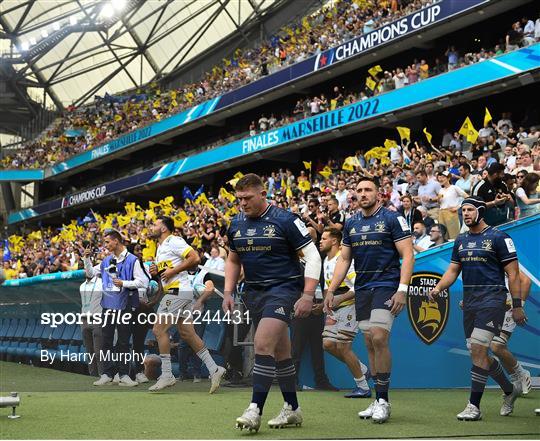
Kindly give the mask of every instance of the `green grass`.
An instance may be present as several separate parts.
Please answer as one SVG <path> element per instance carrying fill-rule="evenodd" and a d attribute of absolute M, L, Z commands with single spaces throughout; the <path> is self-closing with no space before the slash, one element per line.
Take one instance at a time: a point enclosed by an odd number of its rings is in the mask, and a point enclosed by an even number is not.
<path fill-rule="evenodd" d="M 514 414 L 506 418 L 498 416 L 501 400 L 499 391 L 487 390 L 482 403 L 484 420 L 479 422 L 458 422 L 454 415 L 462 410 L 467 401 L 467 390 L 391 390 L 392 414 L 391 420 L 382 426 L 358 419 L 357 412 L 369 404 L 368 400 L 344 399 L 341 392 L 300 392 L 299 397 L 305 419 L 303 427 L 272 430 L 263 425 L 258 434 L 249 434 L 234 429 L 234 420 L 243 411 L 250 399 L 250 389 L 221 388 L 216 395 L 208 395 L 208 381 L 197 385 L 190 382 L 180 383 L 162 393 L 152 394 L 141 387 L 127 389 L 111 386 L 98 389 L 92 386 L 90 377 L 53 370 L 9 363 L 0 362 L 0 396 L 15 390 L 21 394 L 21 406 L 16 410 L 22 417 L 16 420 L 7 420 L 10 409 L 0 409 L 0 439 L 202 439 L 255 438 L 259 439 L 338 438 L 436 438 L 453 437 L 534 439 L 540 436 L 539 426 L 540 418 L 534 415 L 534 409 L 540 407 L 540 392 L 532 391 L 527 398 L 518 400 Z M 273 387 L 265 409 L 263 424 L 280 410 L 282 402 L 279 390 Z"/>

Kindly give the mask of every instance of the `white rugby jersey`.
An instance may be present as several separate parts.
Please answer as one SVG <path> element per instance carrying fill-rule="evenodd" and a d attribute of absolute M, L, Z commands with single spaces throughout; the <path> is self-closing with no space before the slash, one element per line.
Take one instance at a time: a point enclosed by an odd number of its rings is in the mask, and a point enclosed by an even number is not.
<path fill-rule="evenodd" d="M 328 288 L 331 282 L 334 274 L 335 268 L 340 252 L 339 252 L 331 259 L 326 257 L 323 263 L 323 267 L 325 282 L 325 289 L 329 289 Z M 354 290 L 355 274 L 354 265 L 354 261 L 352 261 L 347 275 L 335 294 L 343 294 L 351 290 L 355 291 Z M 350 305 L 355 303 L 354 298 L 341 303 L 339 307 Z"/>
<path fill-rule="evenodd" d="M 193 248 L 182 238 L 174 235 L 169 235 L 157 248 L 155 261 L 159 272 L 165 269 L 175 267 L 184 261 L 189 253 Z M 182 271 L 171 278 L 167 280 L 167 285 L 163 287 L 165 291 L 171 289 L 177 288 L 180 290 L 189 290 L 190 286 L 189 276 L 187 271 Z"/>

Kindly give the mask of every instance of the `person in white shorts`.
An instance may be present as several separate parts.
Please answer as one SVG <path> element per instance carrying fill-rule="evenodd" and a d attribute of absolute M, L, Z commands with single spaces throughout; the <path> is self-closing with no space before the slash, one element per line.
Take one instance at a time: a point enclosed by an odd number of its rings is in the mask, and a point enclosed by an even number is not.
<path fill-rule="evenodd" d="M 493 338 L 491 345 L 491 349 L 498 358 L 509 375 L 510 379 L 513 383 L 521 383 L 522 393 L 524 395 L 528 394 L 531 388 L 531 375 L 529 371 L 525 370 L 512 354 L 508 348 L 508 342 L 516 326 L 516 324 L 512 316 L 512 299 L 509 293 L 506 304 L 507 309 L 502 327 L 501 332 Z M 521 295 L 523 307 L 530 292 L 531 286 L 531 279 L 520 270 Z M 506 283 L 508 287 L 508 281 L 506 277 Z"/>
<path fill-rule="evenodd" d="M 349 272 L 334 296 L 332 311 L 327 315 L 323 335 L 323 348 L 331 354 L 347 365 L 353 376 L 356 386 L 351 392 L 344 396 L 348 398 L 371 398 L 371 393 L 366 376 L 368 369 L 358 358 L 352 349 L 352 343 L 359 329 L 359 324 L 356 320 L 354 284 L 355 277 L 354 266 L 350 266 Z M 322 234 L 319 247 L 321 252 L 326 254 L 323 265 L 325 284 L 325 291 L 328 287 L 333 277 L 335 266 L 340 254 L 340 246 L 342 238 L 342 232 L 335 228 L 326 228 Z"/>
<path fill-rule="evenodd" d="M 200 261 L 199 254 L 180 237 L 173 235 L 174 229 L 174 220 L 167 216 L 158 216 L 150 230 L 150 237 L 158 241 L 155 262 L 150 267 L 150 274 L 154 277 L 159 275 L 162 281 L 164 294 L 157 311 L 158 319 L 153 329 L 159 348 L 162 373 L 157 382 L 148 389 L 152 391 L 156 391 L 175 384 L 177 379 L 172 375 L 170 349 L 170 344 L 168 330 L 176 323 L 180 336 L 193 350 L 206 366 L 210 374 L 211 382 L 210 393 L 214 393 L 219 387 L 222 376 L 225 372 L 224 368 L 216 364 L 200 337 L 195 332 L 191 310 L 194 299 L 193 291 L 187 271 L 196 267 Z"/>

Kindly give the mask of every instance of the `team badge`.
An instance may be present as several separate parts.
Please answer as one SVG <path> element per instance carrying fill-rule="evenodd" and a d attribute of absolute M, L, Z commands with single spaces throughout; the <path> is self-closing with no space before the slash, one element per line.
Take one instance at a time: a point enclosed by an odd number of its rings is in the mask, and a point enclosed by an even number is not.
<path fill-rule="evenodd" d="M 348 314 L 347 317 L 347 321 L 351 321 L 353 318 L 352 314 Z"/>
<path fill-rule="evenodd" d="M 487 250 L 492 250 L 493 247 L 492 242 L 491 240 L 487 239 L 482 241 L 482 249 Z"/>
<path fill-rule="evenodd" d="M 450 294 L 448 289 L 441 292 L 435 301 L 430 301 L 428 297 L 428 292 L 435 287 L 442 277 L 440 274 L 429 272 L 421 272 L 412 275 L 407 298 L 408 308 L 408 314 L 412 327 L 417 335 L 425 344 L 430 345 L 441 335 L 448 321 Z"/>
<path fill-rule="evenodd" d="M 375 223 L 375 230 L 378 232 L 384 232 L 385 230 L 385 223 L 382 221 Z"/>
<path fill-rule="evenodd" d="M 276 236 L 275 226 L 273 225 L 267 225 L 263 230 L 263 236 L 271 238 Z"/>

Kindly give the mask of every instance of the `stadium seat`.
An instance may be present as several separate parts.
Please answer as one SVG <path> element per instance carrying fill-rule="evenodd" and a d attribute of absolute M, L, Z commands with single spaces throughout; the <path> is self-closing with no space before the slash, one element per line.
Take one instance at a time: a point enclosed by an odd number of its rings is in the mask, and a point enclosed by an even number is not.
<path fill-rule="evenodd" d="M 26 347 L 19 351 L 19 355 L 24 359 L 31 359 L 34 352 L 37 348 L 40 340 L 47 329 L 45 325 L 41 324 L 38 319 L 35 327 L 28 344 Z"/>
<path fill-rule="evenodd" d="M 13 352 L 19 345 L 23 338 L 27 325 L 27 319 L 19 319 L 13 335 L 4 347 L 4 356 L 7 361 L 11 361 L 13 357 Z"/>
<path fill-rule="evenodd" d="M 12 356 L 15 360 L 20 355 L 28 345 L 30 341 L 32 335 L 37 323 L 37 319 L 30 319 L 27 324 L 22 336 L 18 340 L 17 344 L 9 347 L 7 351 L 7 354 Z"/>

